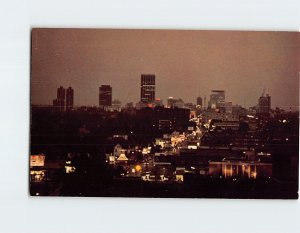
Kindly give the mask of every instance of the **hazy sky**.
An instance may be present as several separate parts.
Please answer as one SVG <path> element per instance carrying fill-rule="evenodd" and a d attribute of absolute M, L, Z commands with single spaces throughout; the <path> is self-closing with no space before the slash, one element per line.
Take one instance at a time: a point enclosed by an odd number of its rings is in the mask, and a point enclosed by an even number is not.
<path fill-rule="evenodd" d="M 124 105 L 128 102 L 138 102 L 140 97 L 140 75 L 150 73 L 156 75 L 156 97 L 162 98 L 165 104 L 168 96 L 179 97 L 186 102 L 196 103 L 196 97 L 206 95 L 208 101 L 211 89 L 225 89 L 226 101 L 230 101 L 247 107 L 256 105 L 264 87 L 271 96 L 272 107 L 278 106 L 288 109 L 291 105 L 295 109 L 299 104 L 299 32 L 243 32 L 239 31 L 141 30 L 47 29 L 33 29 L 32 36 L 31 100 L 33 104 L 52 104 L 52 100 L 56 98 L 56 88 L 61 86 L 74 88 L 74 105 L 98 105 L 99 86 L 105 84 L 111 85 L 113 90 L 113 99 L 120 99 Z"/>

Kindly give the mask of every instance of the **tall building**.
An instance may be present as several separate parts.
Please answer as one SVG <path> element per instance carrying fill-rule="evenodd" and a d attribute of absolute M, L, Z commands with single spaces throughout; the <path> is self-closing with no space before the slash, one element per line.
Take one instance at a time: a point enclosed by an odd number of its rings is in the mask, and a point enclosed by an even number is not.
<path fill-rule="evenodd" d="M 200 97 L 197 97 L 197 106 L 201 106 L 202 108 L 203 104 L 202 97 L 198 96 Z"/>
<path fill-rule="evenodd" d="M 223 90 L 212 90 L 211 92 L 209 104 L 210 108 L 215 109 L 224 110 L 225 106 L 225 91 Z"/>
<path fill-rule="evenodd" d="M 72 109 L 74 105 L 74 91 L 72 87 L 68 87 L 68 89 L 66 91 L 66 109 L 67 111 Z"/>
<path fill-rule="evenodd" d="M 53 105 L 56 109 L 60 111 L 64 111 L 65 109 L 65 98 L 66 94 L 65 87 L 64 89 L 61 85 L 57 90 L 57 97 L 54 101 L 53 99 Z"/>
<path fill-rule="evenodd" d="M 109 85 L 101 85 L 99 88 L 99 106 L 103 108 L 104 109 L 108 109 L 111 105 L 112 107 L 112 87 Z"/>
<path fill-rule="evenodd" d="M 60 99 L 65 100 L 65 95 L 66 91 L 65 93 L 65 87 L 64 89 L 61 85 L 57 90 L 57 99 Z"/>
<path fill-rule="evenodd" d="M 141 102 L 146 103 L 152 103 L 155 99 L 155 75 L 153 74 L 142 74 L 141 77 Z"/>
<path fill-rule="evenodd" d="M 265 96 L 263 95 L 259 98 L 258 103 L 258 113 L 261 114 L 269 114 L 271 106 L 271 98 L 268 94 Z"/>

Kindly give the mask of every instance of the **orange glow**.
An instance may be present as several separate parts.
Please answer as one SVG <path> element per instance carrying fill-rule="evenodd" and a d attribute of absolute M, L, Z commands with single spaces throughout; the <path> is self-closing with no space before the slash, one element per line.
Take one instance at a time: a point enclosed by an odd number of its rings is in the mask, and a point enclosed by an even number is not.
<path fill-rule="evenodd" d="M 255 171 L 253 174 L 253 178 L 256 179 L 257 175 L 257 173 Z"/>
<path fill-rule="evenodd" d="M 140 165 L 136 165 L 135 168 L 136 171 L 138 172 L 142 170 L 142 167 Z"/>

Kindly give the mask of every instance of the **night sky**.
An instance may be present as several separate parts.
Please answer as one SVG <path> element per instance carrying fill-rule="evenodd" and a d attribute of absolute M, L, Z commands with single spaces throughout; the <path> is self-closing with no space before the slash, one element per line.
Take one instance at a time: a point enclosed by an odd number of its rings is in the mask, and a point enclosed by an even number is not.
<path fill-rule="evenodd" d="M 113 89 L 113 99 L 121 99 L 123 105 L 129 102 L 138 102 L 140 97 L 140 75 L 150 73 L 156 75 L 156 97 L 162 98 L 165 104 L 168 97 L 181 98 L 186 102 L 196 103 L 196 96 L 205 96 L 209 99 L 210 89 L 225 89 L 226 100 L 246 107 L 255 106 L 265 87 L 267 93 L 271 95 L 272 107 L 278 106 L 287 109 L 291 107 L 296 110 L 299 105 L 299 32 L 262 32 L 226 31 L 128 30 L 60 29 L 33 29 L 32 34 L 31 89 L 31 100 L 32 104 L 50 105 L 56 97 L 56 90 L 58 86 L 73 87 L 75 106 L 86 105 L 98 105 L 99 86 L 105 84 L 111 85 Z"/>

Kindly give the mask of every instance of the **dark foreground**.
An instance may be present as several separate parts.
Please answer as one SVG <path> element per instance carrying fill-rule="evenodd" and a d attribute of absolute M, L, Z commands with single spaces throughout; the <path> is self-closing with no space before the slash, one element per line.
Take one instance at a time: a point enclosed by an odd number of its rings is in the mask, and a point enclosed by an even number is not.
<path fill-rule="evenodd" d="M 61 196 L 114 197 L 143 197 L 166 198 L 229 198 L 252 199 L 298 199 L 298 184 L 290 182 L 281 182 L 273 180 L 230 180 L 193 177 L 187 178 L 184 183 L 171 183 L 145 182 L 141 180 L 124 180 L 120 179 L 101 181 L 91 181 L 89 177 L 79 177 L 71 176 L 65 177 L 61 183 L 31 183 L 30 190 L 31 195 L 52 196 Z"/>

